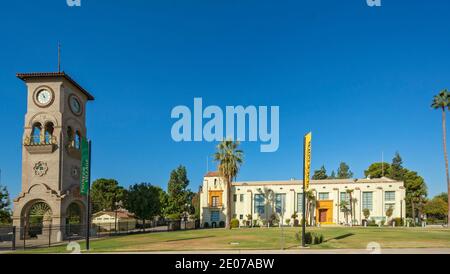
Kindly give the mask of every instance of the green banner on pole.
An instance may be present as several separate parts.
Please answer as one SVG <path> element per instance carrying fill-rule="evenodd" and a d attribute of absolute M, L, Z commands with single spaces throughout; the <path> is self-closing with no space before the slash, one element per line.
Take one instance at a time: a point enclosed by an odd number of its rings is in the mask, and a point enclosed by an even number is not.
<path fill-rule="evenodd" d="M 81 166 L 80 187 L 80 194 L 83 195 L 88 195 L 89 189 L 90 171 L 89 167 L 90 163 L 90 158 L 89 143 L 86 138 L 82 138 L 81 143 Z"/>

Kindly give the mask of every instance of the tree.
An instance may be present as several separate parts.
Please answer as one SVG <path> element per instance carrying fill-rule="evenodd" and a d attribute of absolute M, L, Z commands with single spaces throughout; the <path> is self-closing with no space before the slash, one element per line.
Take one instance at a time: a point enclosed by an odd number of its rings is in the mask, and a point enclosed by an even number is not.
<path fill-rule="evenodd" d="M 161 212 L 160 196 L 160 192 L 159 188 L 146 183 L 142 183 L 140 184 L 136 184 L 131 186 L 126 193 L 125 200 L 125 207 L 131 212 L 139 219 L 143 221 L 143 228 L 145 231 L 145 220 L 152 220 L 156 216 L 158 216 Z"/>
<path fill-rule="evenodd" d="M 165 217 L 169 214 L 168 211 L 169 197 L 167 193 L 160 187 L 157 187 L 159 194 L 160 208 L 161 208 L 160 212 L 160 216 Z"/>
<path fill-rule="evenodd" d="M 336 174 L 334 170 L 331 172 L 331 176 L 330 174 L 329 179 L 336 179 Z"/>
<path fill-rule="evenodd" d="M 349 167 L 345 162 L 341 162 L 339 167 L 337 171 L 337 178 L 340 179 L 348 179 L 353 177 L 353 173 L 351 172 Z"/>
<path fill-rule="evenodd" d="M 426 202 L 424 206 L 424 213 L 425 213 L 429 216 L 431 216 L 442 220 L 446 218 L 447 216 L 448 205 L 446 201 L 439 195 L 438 195 L 431 200 Z"/>
<path fill-rule="evenodd" d="M 441 109 L 442 111 L 442 120 L 443 142 L 443 149 L 445 164 L 446 175 L 448 192 L 447 191 L 448 196 L 447 201 L 450 196 L 450 180 L 448 163 L 448 159 L 446 141 L 446 111 L 450 106 L 450 102 L 449 104 L 450 98 L 449 93 L 446 89 L 444 90 L 443 90 L 437 95 L 433 98 L 433 101 L 431 107 L 435 109 Z M 448 225 L 450 228 L 450 204 L 449 202 L 447 213 Z"/>
<path fill-rule="evenodd" d="M 389 170 L 389 178 L 399 181 L 403 180 L 405 171 L 402 165 L 403 163 L 402 159 L 399 153 L 397 151 L 392 161 L 392 163 Z"/>
<path fill-rule="evenodd" d="M 170 177 L 168 184 L 168 199 L 167 212 L 170 214 L 180 214 L 186 211 L 186 205 L 191 203 L 189 195 L 190 194 L 187 188 L 189 184 L 189 180 L 187 176 L 187 171 L 184 166 L 180 165 L 179 167 L 171 172 Z"/>
<path fill-rule="evenodd" d="M 327 173 L 325 167 L 326 166 L 322 166 L 319 170 L 315 170 L 313 175 L 312 178 L 314 180 L 324 180 L 328 178 Z"/>
<path fill-rule="evenodd" d="M 406 205 L 406 215 L 415 219 L 417 215 L 418 210 L 422 209 L 425 203 L 425 199 L 427 195 L 427 187 L 424 179 L 415 172 L 403 167 L 403 161 L 398 151 L 393 158 L 392 164 L 383 163 L 375 163 L 369 166 L 369 168 L 365 171 L 365 175 L 373 178 L 377 178 L 381 177 L 382 173 L 381 169 L 385 169 L 385 176 L 398 181 L 402 181 L 405 183 L 406 195 L 405 199 Z"/>
<path fill-rule="evenodd" d="M 448 194 L 446 193 L 442 193 L 440 194 L 435 196 L 435 198 L 440 198 L 446 202 L 447 204 L 448 202 Z"/>
<path fill-rule="evenodd" d="M 91 193 L 91 199 L 94 213 L 99 211 L 106 210 L 112 211 L 117 209 L 119 204 L 123 201 L 124 195 L 124 191 L 123 187 L 119 186 L 119 184 L 116 180 L 112 179 L 99 179 L 94 181 L 92 186 Z"/>
<path fill-rule="evenodd" d="M 195 193 L 191 200 L 194 210 L 195 217 L 198 221 L 200 218 L 200 193 Z"/>
<path fill-rule="evenodd" d="M 342 200 L 339 205 L 340 208 L 343 213 L 344 211 L 345 220 L 346 218 L 346 222 L 348 225 L 348 216 L 350 209 L 349 210 L 349 205 L 348 201 Z"/>
<path fill-rule="evenodd" d="M 349 204 L 350 208 L 349 209 L 351 218 L 351 222 L 353 225 L 354 211 L 353 213 L 354 209 L 354 206 L 355 202 L 353 196 L 353 194 L 354 190 L 352 189 L 347 189 L 346 191 L 349 195 Z"/>
<path fill-rule="evenodd" d="M 366 220 L 368 220 L 370 216 L 370 210 L 368 208 L 364 208 L 363 210 L 363 214 Z"/>
<path fill-rule="evenodd" d="M 306 220 L 310 221 L 309 222 L 309 225 L 312 225 L 312 220 L 313 216 L 312 211 L 313 213 L 313 205 L 315 204 L 316 200 L 316 198 L 312 190 L 309 190 L 305 192 L 306 197 Z"/>
<path fill-rule="evenodd" d="M 6 187 L 4 187 L 0 186 L 0 224 L 9 224 L 12 222 L 11 217 L 11 212 L 9 208 L 10 204 L 9 193 Z"/>
<path fill-rule="evenodd" d="M 393 207 L 391 206 L 386 210 L 385 214 L 387 218 L 388 217 L 389 220 L 393 214 Z"/>
<path fill-rule="evenodd" d="M 226 228 L 231 230 L 231 187 L 232 181 L 236 178 L 240 168 L 243 162 L 243 151 L 238 148 L 240 142 L 234 142 L 230 140 L 226 140 L 217 145 L 217 151 L 214 156 L 215 159 L 218 163 L 218 168 L 220 176 L 224 179 L 227 187 L 227 206 L 226 213 L 227 211 L 226 222 Z"/>
<path fill-rule="evenodd" d="M 417 216 L 416 211 L 424 202 L 427 195 L 427 187 L 423 178 L 419 176 L 417 172 L 411 171 L 407 169 L 403 169 L 403 180 L 405 184 L 406 194 L 406 209 L 407 214 L 415 220 L 416 216 Z"/>
<path fill-rule="evenodd" d="M 390 164 L 386 163 L 382 163 L 380 162 L 378 163 L 374 163 L 370 165 L 368 169 L 364 171 L 365 177 L 375 178 L 379 178 L 384 177 L 382 176 L 389 177 L 390 175 Z"/>

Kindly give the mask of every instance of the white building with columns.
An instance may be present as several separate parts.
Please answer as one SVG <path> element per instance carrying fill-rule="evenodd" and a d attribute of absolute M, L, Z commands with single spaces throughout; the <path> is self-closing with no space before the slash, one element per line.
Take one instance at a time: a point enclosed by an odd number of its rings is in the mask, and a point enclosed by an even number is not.
<path fill-rule="evenodd" d="M 341 179 L 311 180 L 309 191 L 314 198 L 309 210 L 313 214 L 308 214 L 308 223 L 325 225 L 330 224 L 349 224 L 352 218 L 350 212 L 350 208 L 353 212 L 353 224 L 360 225 L 365 218 L 363 209 L 368 209 L 370 213 L 368 220 L 382 221 L 386 222 L 394 218 L 405 218 L 405 190 L 404 183 L 384 177 L 376 179 Z M 248 225 L 249 214 L 253 223 L 263 224 L 267 220 L 275 215 L 282 224 L 286 224 L 286 219 L 291 219 L 291 223 L 295 222 L 291 216 L 297 213 L 299 221 L 302 217 L 303 181 L 293 179 L 285 181 L 245 181 L 232 183 L 232 218 L 238 219 L 241 226 Z M 200 193 L 200 215 L 202 227 L 218 227 L 223 226 L 226 220 L 227 189 L 223 179 L 219 176 L 218 172 L 209 172 L 204 178 Z M 386 213 L 390 207 L 393 215 L 387 218 Z M 347 211 L 342 205 L 346 205 Z"/>

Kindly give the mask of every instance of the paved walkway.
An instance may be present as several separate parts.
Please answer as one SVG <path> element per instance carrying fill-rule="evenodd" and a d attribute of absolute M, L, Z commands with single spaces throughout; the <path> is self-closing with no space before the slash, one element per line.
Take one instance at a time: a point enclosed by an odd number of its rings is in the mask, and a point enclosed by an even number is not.
<path fill-rule="evenodd" d="M 227 254 L 293 254 L 450 254 L 450 248 L 416 248 L 394 249 L 383 249 L 379 251 L 372 251 L 360 249 L 312 249 L 304 248 L 306 249 L 288 250 L 233 250 L 211 251 L 181 251 L 159 252 L 130 252 L 125 254 Z"/>

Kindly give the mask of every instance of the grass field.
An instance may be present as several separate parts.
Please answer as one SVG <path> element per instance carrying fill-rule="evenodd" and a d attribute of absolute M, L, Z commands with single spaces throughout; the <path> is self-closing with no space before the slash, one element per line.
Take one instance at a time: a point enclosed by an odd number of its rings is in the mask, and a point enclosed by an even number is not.
<path fill-rule="evenodd" d="M 299 232 L 301 228 L 247 228 L 230 230 L 220 229 L 215 229 L 167 232 L 122 236 L 92 241 L 91 246 L 92 252 L 134 252 L 157 251 L 179 251 L 243 249 L 249 250 L 254 249 L 264 250 L 287 249 L 294 249 L 299 248 L 300 243 L 297 239 L 295 234 Z M 324 235 L 324 243 L 310 247 L 317 249 L 366 249 L 368 242 L 378 242 L 382 248 L 450 248 L 450 229 L 398 228 L 362 228 L 324 227 L 322 228 L 308 228 L 308 231 L 320 233 Z M 55 247 L 24 251 L 28 253 L 68 253 L 65 245 Z M 85 242 L 80 242 L 83 251 Z"/>

